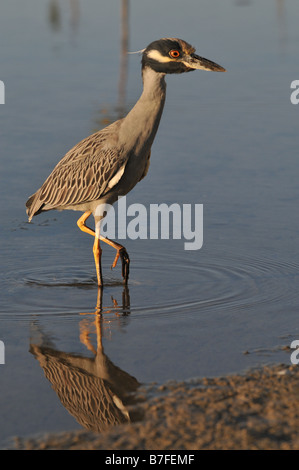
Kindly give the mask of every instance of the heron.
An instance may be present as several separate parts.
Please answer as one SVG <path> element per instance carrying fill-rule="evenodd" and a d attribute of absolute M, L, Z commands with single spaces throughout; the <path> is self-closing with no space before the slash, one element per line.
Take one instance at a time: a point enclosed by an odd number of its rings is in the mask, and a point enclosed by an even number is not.
<path fill-rule="evenodd" d="M 199 70 L 225 72 L 224 68 L 216 63 L 197 55 L 195 48 L 180 38 L 163 38 L 154 41 L 141 51 L 142 55 L 141 65 L 143 86 L 142 95 L 125 117 L 114 122 L 105 128 L 85 138 L 66 153 L 43 184 L 26 202 L 27 214 L 30 223 L 32 217 L 49 210 L 72 210 L 84 212 L 76 223 L 80 229 L 94 237 L 93 252 L 96 270 L 98 287 L 103 287 L 101 259 L 102 253 L 100 242 L 106 243 L 117 250 L 112 265 L 113 269 L 120 258 L 122 265 L 122 275 L 125 285 L 128 281 L 130 261 L 126 248 L 117 242 L 101 235 L 101 222 L 107 213 L 99 208 L 111 205 L 134 188 L 148 173 L 150 162 L 151 148 L 157 132 L 165 103 L 166 91 L 165 74 L 179 74 Z M 88 227 L 85 222 L 92 214 L 94 218 L 95 230 Z"/>

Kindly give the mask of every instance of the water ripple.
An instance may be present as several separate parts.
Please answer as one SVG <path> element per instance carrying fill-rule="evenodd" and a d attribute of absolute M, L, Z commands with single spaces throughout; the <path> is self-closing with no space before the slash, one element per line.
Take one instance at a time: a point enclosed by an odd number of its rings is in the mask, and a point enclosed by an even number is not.
<path fill-rule="evenodd" d="M 213 309 L 232 310 L 236 309 L 253 308 L 261 304 L 281 304 L 282 308 L 293 303 L 298 305 L 298 279 L 299 267 L 295 264 L 264 258 L 252 258 L 234 255 L 208 257 L 204 256 L 195 258 L 190 257 L 186 263 L 186 256 L 175 253 L 146 256 L 138 254 L 134 257 L 129 284 L 131 303 L 131 311 L 149 314 Z M 5 293 L 0 304 L 0 313 L 7 313 L 11 311 L 49 313 L 78 312 L 86 307 L 86 301 L 90 302 L 90 292 L 98 290 L 93 265 L 78 267 L 62 265 L 34 267 L 29 271 L 15 271 L 7 274 L 2 280 L 5 285 Z M 103 266 L 105 286 L 104 292 L 109 294 L 109 304 L 112 295 L 119 293 L 123 287 L 119 268 L 111 272 L 108 265 Z"/>

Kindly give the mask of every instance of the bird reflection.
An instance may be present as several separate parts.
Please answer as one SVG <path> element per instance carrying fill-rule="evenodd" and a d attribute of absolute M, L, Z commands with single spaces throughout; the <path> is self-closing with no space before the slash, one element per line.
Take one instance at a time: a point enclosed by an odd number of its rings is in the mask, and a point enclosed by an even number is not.
<path fill-rule="evenodd" d="M 39 328 L 34 332 L 34 336 L 39 336 L 38 341 L 30 341 L 30 351 L 38 361 L 46 377 L 50 381 L 62 404 L 75 419 L 81 425 L 89 431 L 100 432 L 110 426 L 135 421 L 139 418 L 138 412 L 130 408 L 138 402 L 135 393 L 140 385 L 136 378 L 135 378 L 115 365 L 104 352 L 102 341 L 102 334 L 105 327 L 105 319 L 103 312 L 108 313 L 113 312 L 117 315 L 127 315 L 129 311 L 129 294 L 127 286 L 122 295 L 122 307 L 112 298 L 113 306 L 103 309 L 102 300 L 102 288 L 98 292 L 98 298 L 95 312 L 84 313 L 85 318 L 80 321 L 80 340 L 93 354 L 93 358 L 82 355 L 65 352 L 58 350 L 48 337 Z M 96 337 L 96 345 L 92 343 L 90 337 L 95 331 Z"/>

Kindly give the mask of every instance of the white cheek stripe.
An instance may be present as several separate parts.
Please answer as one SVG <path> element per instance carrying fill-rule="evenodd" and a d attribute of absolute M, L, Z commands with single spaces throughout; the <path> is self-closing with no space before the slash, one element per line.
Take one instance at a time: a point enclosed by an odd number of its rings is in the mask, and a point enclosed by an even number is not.
<path fill-rule="evenodd" d="M 169 58 L 162 55 L 159 51 L 155 50 L 150 50 L 147 55 L 148 58 L 155 60 L 161 63 L 165 63 L 172 62 L 172 59 Z"/>

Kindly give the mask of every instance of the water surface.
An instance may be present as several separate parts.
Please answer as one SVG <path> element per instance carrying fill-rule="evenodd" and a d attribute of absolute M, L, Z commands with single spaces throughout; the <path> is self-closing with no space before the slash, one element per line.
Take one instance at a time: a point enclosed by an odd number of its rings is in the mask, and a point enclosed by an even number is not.
<path fill-rule="evenodd" d="M 146 178 L 128 195 L 127 204 L 204 204 L 204 244 L 199 251 L 185 251 L 183 240 L 125 240 L 131 259 L 131 276 L 127 290 L 121 282 L 120 267 L 110 270 L 114 255 L 112 248 L 104 247 L 103 270 L 106 285 L 100 297 L 96 284 L 91 238 L 76 227 L 77 213 L 43 213 L 28 225 L 24 205 L 26 200 L 42 183 L 59 159 L 78 141 L 118 117 L 121 111 L 119 91 L 121 23 L 113 2 L 84 1 L 65 2 L 38 0 L 4 2 L 0 19 L 1 49 L 1 80 L 5 82 L 6 104 L 0 106 L 1 120 L 1 209 L 0 338 L 5 344 L 5 365 L 0 365 L 1 396 L 0 401 L 0 443 L 15 434 L 25 436 L 41 432 L 71 429 L 121 422 L 128 419 L 128 407 L 139 384 L 239 372 L 269 362 L 289 362 L 289 353 L 282 348 L 298 337 L 299 278 L 298 219 L 298 107 L 290 103 L 290 83 L 299 78 L 297 55 L 299 13 L 296 1 L 186 1 L 184 17 L 178 1 L 131 2 L 129 13 L 129 49 L 139 50 L 158 37 L 179 36 L 196 46 L 198 53 L 227 67 L 226 75 L 200 72 L 167 78 L 167 102 L 158 135 L 153 147 L 150 170 Z M 129 55 L 126 94 L 121 103 L 124 109 L 130 109 L 141 93 L 140 58 Z M 78 413 L 81 398 L 85 406 L 84 412 Z"/>

